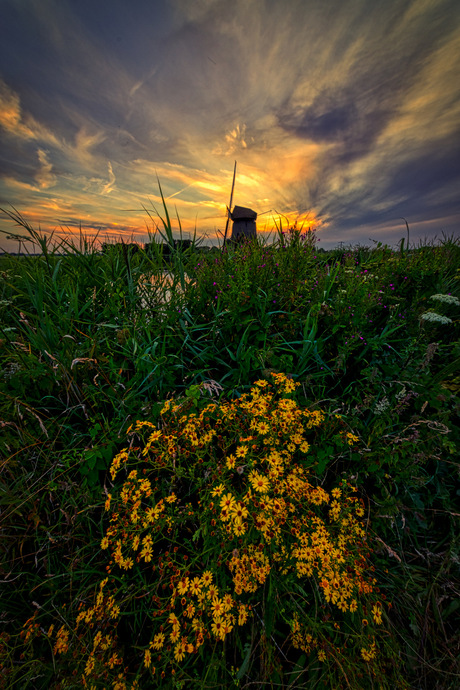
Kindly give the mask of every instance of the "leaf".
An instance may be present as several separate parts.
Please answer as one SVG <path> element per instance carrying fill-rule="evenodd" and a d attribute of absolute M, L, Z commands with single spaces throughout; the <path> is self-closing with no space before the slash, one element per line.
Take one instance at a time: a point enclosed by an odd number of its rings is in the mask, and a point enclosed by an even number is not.
<path fill-rule="evenodd" d="M 246 643 L 243 652 L 246 650 L 246 654 L 242 664 L 237 673 L 236 678 L 240 681 L 248 669 L 252 650 L 252 646 L 250 643 Z"/>

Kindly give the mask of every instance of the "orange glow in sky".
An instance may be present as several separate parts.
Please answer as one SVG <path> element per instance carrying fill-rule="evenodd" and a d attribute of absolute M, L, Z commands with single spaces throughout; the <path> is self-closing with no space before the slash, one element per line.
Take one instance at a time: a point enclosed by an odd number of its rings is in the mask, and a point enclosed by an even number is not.
<path fill-rule="evenodd" d="M 109 3 L 3 0 L 0 52 L 0 208 L 16 208 L 33 227 L 62 236 L 81 231 L 108 240 L 147 241 L 159 214 L 163 214 L 160 184 L 172 219 L 178 214 L 186 237 L 195 231 L 207 243 L 217 243 L 225 227 L 235 159 L 237 170 L 233 204 L 249 207 L 258 213 L 258 233 L 270 235 L 279 222 L 317 229 L 323 247 L 379 241 L 397 243 L 405 233 L 405 218 L 410 223 L 412 239 L 459 233 L 460 203 L 460 14 L 458 0 L 388 0 L 384 3 L 364 3 L 359 0 L 196 0 L 113 0 Z M 9 232 L 24 232 L 0 213 L 0 247 L 14 252 L 18 245 L 6 239 Z"/>

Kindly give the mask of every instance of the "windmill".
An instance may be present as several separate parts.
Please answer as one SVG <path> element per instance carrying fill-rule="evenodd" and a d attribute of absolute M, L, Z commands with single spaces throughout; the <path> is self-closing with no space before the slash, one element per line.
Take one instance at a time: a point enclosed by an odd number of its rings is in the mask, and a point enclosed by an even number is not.
<path fill-rule="evenodd" d="M 224 243 L 223 247 L 226 247 L 228 227 L 230 218 L 233 222 L 231 241 L 235 243 L 244 239 L 248 239 L 256 236 L 256 225 L 257 213 L 251 209 L 245 207 L 235 206 L 231 212 L 235 182 L 237 161 L 235 161 L 232 185 L 229 204 L 227 208 L 227 218 L 224 237 Z"/>

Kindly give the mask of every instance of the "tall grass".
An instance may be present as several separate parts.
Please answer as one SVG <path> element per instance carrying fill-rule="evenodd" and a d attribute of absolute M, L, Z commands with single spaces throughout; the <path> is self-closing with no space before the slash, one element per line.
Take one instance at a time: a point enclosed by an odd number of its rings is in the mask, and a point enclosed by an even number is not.
<path fill-rule="evenodd" d="M 317 252 L 313 234 L 280 228 L 273 246 L 258 239 L 216 252 L 203 252 L 195 236 L 190 250 L 174 244 L 171 218 L 164 203 L 158 230 L 172 251 L 166 265 L 160 243 L 150 253 L 115 244 L 102 254 L 96 243 L 68 238 L 58 241 L 34 230 L 16 211 L 2 211 L 21 228 L 22 246 L 32 247 L 29 255 L 0 258 L 0 478 L 1 532 L 0 656 L 2 665 L 0 687 L 60 688 L 71 679 L 72 664 L 55 651 L 57 629 L 72 627 L 71 611 L 90 597 L 107 564 L 99 545 L 108 524 L 103 505 L 116 487 L 108 470 L 112 460 L 127 444 L 126 430 L 140 419 L 159 427 L 165 399 L 180 400 L 188 412 L 199 411 L 210 393 L 222 390 L 221 400 L 240 399 L 258 378 L 269 381 L 272 372 L 283 372 L 297 383 L 297 404 L 335 416 L 356 441 L 344 447 L 332 425 L 311 449 L 307 466 L 316 483 L 328 490 L 343 477 L 354 484 L 364 502 L 375 577 L 391 606 L 387 619 L 389 640 L 398 648 L 399 673 L 414 688 L 455 688 L 460 683 L 458 618 L 458 466 L 460 370 L 459 317 L 460 243 L 453 238 L 394 251 L 386 245 Z M 254 658 L 256 645 L 232 651 L 235 688 L 264 683 L 271 687 L 347 687 L 347 673 L 338 680 L 331 670 L 314 671 L 307 658 L 272 678 Z M 379 687 L 383 679 L 364 674 L 361 687 Z M 263 616 L 255 626 L 264 629 Z"/>

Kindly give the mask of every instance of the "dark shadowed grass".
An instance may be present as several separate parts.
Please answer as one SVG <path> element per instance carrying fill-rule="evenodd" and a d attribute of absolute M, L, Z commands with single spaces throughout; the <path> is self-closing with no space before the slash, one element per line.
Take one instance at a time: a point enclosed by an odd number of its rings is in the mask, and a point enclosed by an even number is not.
<path fill-rule="evenodd" d="M 95 243 L 67 238 L 57 242 L 35 231 L 15 212 L 6 212 L 28 240 L 30 255 L 0 258 L 0 495 L 2 539 L 0 627 L 4 687 L 58 688 L 63 669 L 47 631 L 69 623 L 66 612 L 86 598 L 106 565 L 99 546 L 106 524 L 103 507 L 112 483 L 107 470 L 114 455 L 126 445 L 126 429 L 140 418 L 156 423 L 164 399 L 182 397 L 193 411 L 209 389 L 223 387 L 226 399 L 242 396 L 256 379 L 268 379 L 271 372 L 284 372 L 300 384 L 296 393 L 299 404 L 319 407 L 341 417 L 342 424 L 357 440 L 344 451 L 332 426 L 309 456 L 310 468 L 318 482 L 328 490 L 340 476 L 348 478 L 357 486 L 368 512 L 376 572 L 382 590 L 392 605 L 388 619 L 394 643 L 399 646 L 401 671 L 413 688 L 456 688 L 459 682 L 458 590 L 459 402 L 460 378 L 459 312 L 460 244 L 454 238 L 395 251 L 386 245 L 317 252 L 313 235 L 290 230 L 270 246 L 259 239 L 247 244 L 205 253 L 195 240 L 190 249 L 174 248 L 171 221 L 164 206 L 162 238 L 172 248 L 167 264 L 159 244 L 148 253 L 117 244 L 100 253 Z M 305 677 L 292 669 L 272 687 L 334 687 L 321 670 Z M 241 669 L 240 688 L 263 681 L 247 669 L 263 668 L 240 649 L 233 661 Z"/>

